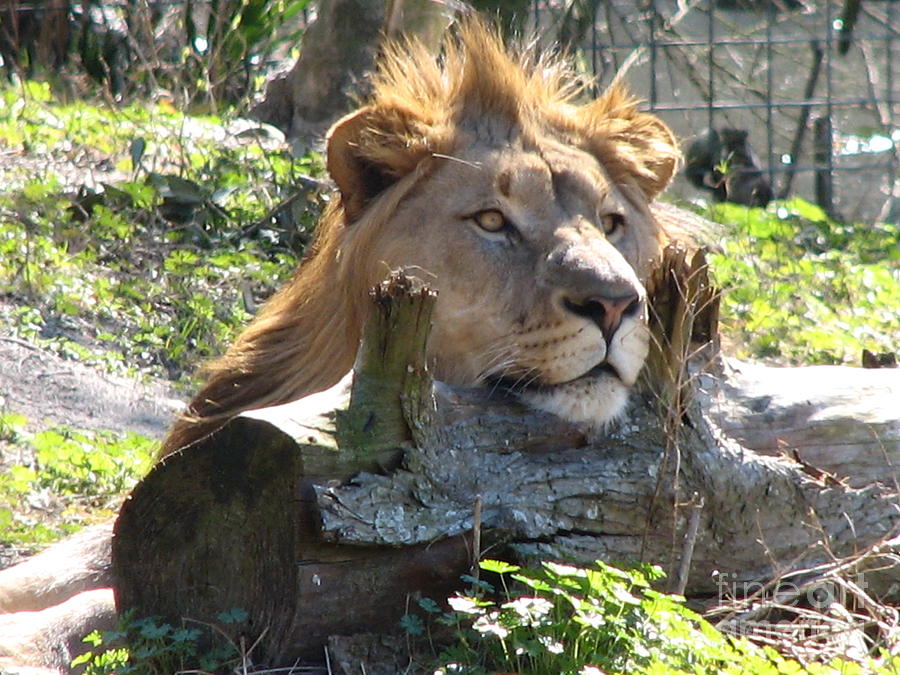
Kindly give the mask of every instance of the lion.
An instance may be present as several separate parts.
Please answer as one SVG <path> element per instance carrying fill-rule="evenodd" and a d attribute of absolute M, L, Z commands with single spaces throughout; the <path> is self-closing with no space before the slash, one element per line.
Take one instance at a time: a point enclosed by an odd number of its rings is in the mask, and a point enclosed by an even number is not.
<path fill-rule="evenodd" d="M 417 42 L 395 43 L 384 50 L 368 102 L 334 124 L 327 136 L 327 168 L 338 190 L 320 221 L 312 247 L 290 282 L 274 295 L 222 358 L 207 368 L 207 380 L 165 439 L 160 457 L 196 444 L 241 411 L 292 401 L 334 385 L 351 370 L 370 305 L 369 290 L 397 268 L 418 276 L 438 292 L 426 357 L 434 377 L 449 384 L 498 388 L 596 433 L 621 416 L 648 352 L 646 281 L 670 235 L 654 217 L 649 205 L 671 180 L 679 161 L 678 145 L 670 129 L 654 115 L 643 113 L 621 85 L 614 85 L 597 98 L 581 104 L 585 91 L 564 59 L 506 49 L 497 33 L 478 19 L 468 19 L 436 58 Z M 50 548 L 36 574 L 8 570 L 0 575 L 0 590 L 19 600 L 5 603 L 7 610 L 39 609 L 71 599 L 51 577 L 54 569 L 88 570 L 65 582 L 75 593 L 107 584 L 108 527 L 81 547 L 95 552 L 90 562 L 58 559 Z M 111 592 L 104 603 L 93 590 L 93 610 L 98 620 L 115 616 Z M 56 644 L 72 642 L 56 620 Z M 50 658 L 34 665 L 63 668 L 64 660 Z"/>
<path fill-rule="evenodd" d="M 499 385 L 571 421 L 601 427 L 621 414 L 647 352 L 645 280 L 666 238 L 647 205 L 670 181 L 680 155 L 673 135 L 657 117 L 639 112 L 635 101 L 618 85 L 586 106 L 574 103 L 580 90 L 563 62 L 509 54 L 494 34 L 479 23 L 466 24 L 438 62 L 420 45 L 395 45 L 386 51 L 368 104 L 337 122 L 328 134 L 327 167 L 340 192 L 321 219 L 312 250 L 291 281 L 274 296 L 221 360 L 209 367 L 208 380 L 166 439 L 163 456 L 197 441 L 240 411 L 291 401 L 333 385 L 351 368 L 370 302 L 366 293 L 393 269 L 409 268 L 439 293 L 427 352 L 434 377 L 452 385 Z"/>

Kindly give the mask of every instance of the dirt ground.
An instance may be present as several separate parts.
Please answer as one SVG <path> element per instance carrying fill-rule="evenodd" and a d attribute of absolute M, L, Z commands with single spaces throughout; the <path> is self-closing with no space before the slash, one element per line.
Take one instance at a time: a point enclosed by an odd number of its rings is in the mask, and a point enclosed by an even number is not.
<path fill-rule="evenodd" d="M 0 413 L 15 413 L 27 417 L 26 428 L 34 433 L 57 425 L 82 430 L 132 431 L 147 437 L 161 439 L 183 403 L 173 395 L 169 381 L 148 379 L 138 380 L 112 375 L 99 368 L 63 358 L 32 343 L 9 334 L 6 326 L 0 324 Z M 31 493 L 15 509 L 22 517 L 49 525 L 69 519 L 67 503 L 44 490 Z M 0 441 L 0 471 L 12 464 L 31 464 L 33 458 L 22 455 L 22 445 Z M 6 545 L 0 547 L 0 569 L 16 563 L 41 547 Z"/>
<path fill-rule="evenodd" d="M 29 421 L 29 426 L 36 429 L 54 425 L 64 425 L 82 429 L 104 429 L 136 432 L 149 437 L 162 438 L 181 402 L 174 397 L 169 384 L 162 380 L 140 381 L 112 375 L 81 363 L 64 359 L 33 344 L 7 334 L 0 327 L 0 411 L 25 415 Z"/>

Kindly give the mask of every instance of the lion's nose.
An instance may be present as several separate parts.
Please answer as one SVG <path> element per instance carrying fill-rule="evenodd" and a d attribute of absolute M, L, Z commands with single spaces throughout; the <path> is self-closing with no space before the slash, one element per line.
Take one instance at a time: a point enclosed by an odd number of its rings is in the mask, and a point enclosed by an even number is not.
<path fill-rule="evenodd" d="M 565 298 L 564 303 L 567 309 L 575 314 L 594 321 L 601 330 L 608 344 L 624 318 L 636 316 L 641 310 L 643 300 L 637 292 L 629 292 L 623 295 L 616 296 L 608 295 L 594 295 L 583 298 L 575 299 Z"/>

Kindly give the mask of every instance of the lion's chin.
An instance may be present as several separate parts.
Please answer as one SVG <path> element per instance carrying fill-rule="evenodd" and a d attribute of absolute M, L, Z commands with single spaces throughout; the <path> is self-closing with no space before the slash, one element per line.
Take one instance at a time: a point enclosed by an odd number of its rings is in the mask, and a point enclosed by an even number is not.
<path fill-rule="evenodd" d="M 601 434 L 607 427 L 624 413 L 628 402 L 629 388 L 614 374 L 606 370 L 597 370 L 577 379 L 557 385 L 529 388 L 516 392 L 517 396 L 532 407 L 549 412 L 567 421 L 584 426 L 590 434 Z"/>

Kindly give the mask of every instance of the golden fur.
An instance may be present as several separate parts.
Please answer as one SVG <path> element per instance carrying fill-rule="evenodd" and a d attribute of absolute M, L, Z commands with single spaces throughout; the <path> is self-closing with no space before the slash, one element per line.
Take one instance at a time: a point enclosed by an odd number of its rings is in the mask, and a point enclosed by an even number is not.
<path fill-rule="evenodd" d="M 637 230 L 628 262 L 644 280 L 665 238 L 646 206 L 666 186 L 676 167 L 679 152 L 671 133 L 657 117 L 639 112 L 636 103 L 617 85 L 596 100 L 582 105 L 576 101 L 585 94 L 568 66 L 558 58 L 535 59 L 526 53 L 506 51 L 497 35 L 477 20 L 468 20 L 445 45 L 442 58 L 436 59 L 417 43 L 388 46 L 373 81 L 373 92 L 367 105 L 338 122 L 329 133 L 327 165 L 341 193 L 323 214 L 312 248 L 291 281 L 274 296 L 223 357 L 207 368 L 208 380 L 166 439 L 163 455 L 197 441 L 243 410 L 291 401 L 334 384 L 351 368 L 368 308 L 368 289 L 386 275 L 392 265 L 422 267 L 414 252 L 435 243 L 387 232 L 398 211 L 408 207 L 423 190 L 439 189 L 443 167 L 455 160 L 485 167 L 514 136 L 516 148 L 567 148 L 600 161 L 588 178 L 597 183 L 611 182 L 633 220 L 648 223 Z M 454 377 L 453 367 L 447 366 L 448 379 L 471 385 L 474 375 Z M 480 143 L 484 152 L 469 161 L 466 152 Z M 557 161 L 580 167 L 582 160 L 564 158 Z M 465 192 L 464 177 L 451 187 Z M 519 176 L 514 162 L 506 174 Z M 426 213 L 431 202 L 419 199 Z M 426 281 L 433 270 L 424 269 Z"/>

